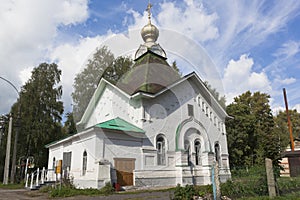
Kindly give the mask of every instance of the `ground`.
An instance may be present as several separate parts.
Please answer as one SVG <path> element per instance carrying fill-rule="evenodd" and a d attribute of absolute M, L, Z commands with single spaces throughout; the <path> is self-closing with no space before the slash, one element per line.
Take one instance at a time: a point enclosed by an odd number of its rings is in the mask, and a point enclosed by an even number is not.
<path fill-rule="evenodd" d="M 161 191 L 154 191 L 150 192 L 146 192 L 135 194 L 116 194 L 108 196 L 77 196 L 65 198 L 60 198 L 58 199 L 73 200 L 83 200 L 81 199 L 90 200 L 141 200 L 145 199 L 156 200 L 166 200 L 170 199 L 170 192 L 168 191 L 163 192 Z M 38 191 L 29 191 L 25 189 L 0 189 L 0 199 L 3 200 L 11 200 L 15 199 L 22 200 L 35 200 L 40 199 L 38 200 L 50 199 L 46 193 L 42 193 Z"/>

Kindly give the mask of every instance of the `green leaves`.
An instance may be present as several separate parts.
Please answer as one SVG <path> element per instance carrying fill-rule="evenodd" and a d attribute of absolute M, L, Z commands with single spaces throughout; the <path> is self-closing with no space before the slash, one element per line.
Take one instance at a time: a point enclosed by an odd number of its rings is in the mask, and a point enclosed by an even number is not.
<path fill-rule="evenodd" d="M 249 166 L 263 163 L 266 156 L 272 159 L 278 159 L 279 152 L 277 143 L 273 142 L 277 139 L 274 133 L 274 122 L 269 103 L 270 96 L 264 93 L 256 92 L 252 94 L 249 90 L 239 96 L 234 98 L 234 102 L 232 104 L 228 105 L 226 110 L 229 115 L 233 117 L 233 119 L 228 119 L 226 123 L 228 142 L 228 146 L 230 158 L 230 162 L 232 166 Z"/>
<path fill-rule="evenodd" d="M 98 85 L 101 78 L 102 77 L 114 84 L 120 79 L 122 75 L 126 73 L 130 68 L 133 62 L 129 57 L 119 57 L 115 59 L 114 56 L 106 46 L 104 46 L 96 50 L 94 54 L 92 59 L 88 60 L 86 67 L 82 72 L 76 75 L 73 86 L 75 91 L 72 94 L 74 105 L 74 119 L 77 123 L 80 120 L 92 96 Z"/>
<path fill-rule="evenodd" d="M 20 98 L 16 104 L 12 107 L 12 111 L 16 116 L 18 104 L 21 104 L 21 127 L 18 145 L 18 155 L 17 157 L 33 155 L 35 159 L 37 166 L 45 166 L 47 163 L 47 150 L 43 146 L 62 137 L 61 126 L 61 116 L 64 110 L 62 101 L 60 101 L 62 94 L 62 86 L 58 84 L 60 83 L 61 71 L 55 63 L 50 64 L 46 63 L 43 63 L 33 69 L 31 78 L 24 85 L 20 93 Z"/>

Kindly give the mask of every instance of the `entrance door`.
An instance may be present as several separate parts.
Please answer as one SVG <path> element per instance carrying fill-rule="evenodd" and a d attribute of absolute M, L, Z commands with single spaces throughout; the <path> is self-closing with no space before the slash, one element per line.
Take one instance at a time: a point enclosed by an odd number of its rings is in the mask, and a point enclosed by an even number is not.
<path fill-rule="evenodd" d="M 133 171 L 135 168 L 135 159 L 133 158 L 116 158 L 114 159 L 117 178 L 117 182 L 122 186 L 126 186 L 133 185 Z"/>

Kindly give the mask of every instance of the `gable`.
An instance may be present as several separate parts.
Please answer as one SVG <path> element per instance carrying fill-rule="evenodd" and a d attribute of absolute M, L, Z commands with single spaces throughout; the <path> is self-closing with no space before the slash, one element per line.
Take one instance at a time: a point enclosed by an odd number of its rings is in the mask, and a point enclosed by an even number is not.
<path fill-rule="evenodd" d="M 100 122 L 101 121 L 98 121 L 99 117 L 103 117 L 104 116 L 99 116 L 99 114 L 108 117 L 113 118 L 112 116 L 108 116 L 106 115 L 111 113 L 111 110 L 109 110 L 109 102 L 112 98 L 117 96 L 124 99 L 124 101 L 129 100 L 129 95 L 128 95 L 117 87 L 112 84 L 104 79 L 105 78 L 102 78 L 89 103 L 81 119 L 76 125 L 84 129 L 85 129 L 94 125 Z M 106 120 L 108 119 L 104 117 L 102 121 Z M 103 108 L 106 110 L 101 110 L 101 108 Z M 102 105 L 99 105 L 101 101 Z M 96 113 L 97 111 L 97 107 L 98 109 L 98 113 Z"/>

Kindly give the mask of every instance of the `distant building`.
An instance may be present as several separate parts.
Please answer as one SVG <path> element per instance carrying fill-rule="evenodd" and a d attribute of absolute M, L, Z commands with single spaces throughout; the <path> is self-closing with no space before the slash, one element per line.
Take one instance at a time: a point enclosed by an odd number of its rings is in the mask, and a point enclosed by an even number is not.
<path fill-rule="evenodd" d="M 151 23 L 149 14 L 149 23 L 143 27 L 141 34 L 145 43 L 140 46 L 135 55 L 135 62 L 131 71 L 124 75 L 118 83 L 114 85 L 104 79 L 101 80 L 79 124 L 84 129 L 78 133 L 62 140 L 47 145 L 49 152 L 48 169 L 54 169 L 58 160 L 62 160 L 62 168 L 72 176 L 75 185 L 79 188 L 101 188 L 106 182 L 117 183 L 123 186 L 133 185 L 138 186 L 170 186 L 192 184 L 202 185 L 211 183 L 212 167 L 215 162 L 219 162 L 221 182 L 231 178 L 229 163 L 225 124 L 225 119 L 228 115 L 208 90 L 201 79 L 193 72 L 181 78 L 167 62 L 166 53 L 156 41 L 159 35 L 159 30 Z"/>
<path fill-rule="evenodd" d="M 283 169 L 280 172 L 280 176 L 285 177 L 290 177 L 290 165 L 288 157 L 283 157 L 280 164 L 281 165 Z M 300 141 L 299 139 L 295 139 L 294 144 L 294 149 L 299 156 L 300 152 L 299 154 L 300 149 Z M 284 153 L 286 156 L 287 152 L 291 152 L 291 150 L 290 146 L 288 146 Z M 300 166 L 297 167 L 300 169 Z"/>

